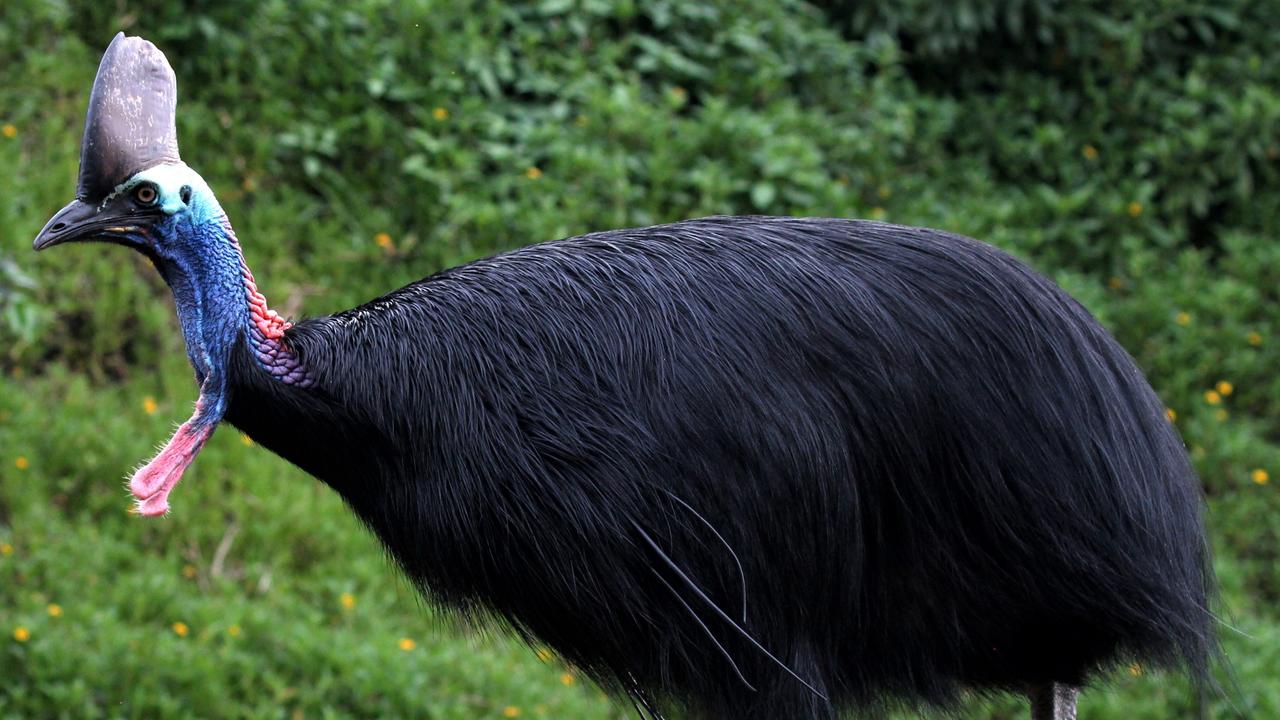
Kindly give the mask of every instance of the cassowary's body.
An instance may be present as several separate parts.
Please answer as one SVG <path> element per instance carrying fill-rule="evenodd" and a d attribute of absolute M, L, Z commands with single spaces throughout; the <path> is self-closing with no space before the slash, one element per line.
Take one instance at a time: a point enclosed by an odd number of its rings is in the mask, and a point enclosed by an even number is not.
<path fill-rule="evenodd" d="M 1188 667 L 1201 677 L 1210 647 L 1207 564 L 1197 482 L 1162 406 L 1124 350 L 1066 293 L 1008 256 L 976 241 L 933 231 L 843 220 L 722 218 L 598 234 L 526 248 L 438 274 L 358 309 L 288 327 L 257 290 L 229 222 L 207 183 L 177 157 L 175 77 L 163 55 L 148 42 L 119 35 L 106 51 L 91 93 L 76 199 L 52 217 L 33 242 L 36 249 L 79 240 L 106 240 L 149 256 L 170 286 L 201 391 L 195 413 L 129 482 L 143 515 L 164 515 L 170 491 L 223 417 L 339 491 L 425 592 L 464 614 L 495 614 L 655 714 L 676 707 L 702 718 L 831 718 L 838 708 L 891 702 L 946 703 L 962 688 L 1032 690 L 1039 716 L 1069 717 L 1075 686 L 1101 667 L 1128 658 Z"/>
<path fill-rule="evenodd" d="M 829 717 L 833 707 L 782 668 L 783 664 L 837 704 L 899 697 L 946 701 L 960 685 L 1018 688 L 1036 682 L 1079 683 L 1093 667 L 1127 656 L 1200 662 L 1206 649 L 1205 578 L 1196 481 L 1161 405 L 1125 352 L 1077 303 L 1048 281 L 988 245 L 945 233 L 866 222 L 756 218 L 713 218 L 659 227 L 601 233 L 519 250 L 438 274 L 350 312 L 301 322 L 285 338 L 316 382 L 305 390 L 276 382 L 241 352 L 233 374 L 228 418 L 259 441 L 336 488 L 428 593 L 461 610 L 493 611 L 598 677 L 661 707 L 664 693 L 712 718 Z"/>

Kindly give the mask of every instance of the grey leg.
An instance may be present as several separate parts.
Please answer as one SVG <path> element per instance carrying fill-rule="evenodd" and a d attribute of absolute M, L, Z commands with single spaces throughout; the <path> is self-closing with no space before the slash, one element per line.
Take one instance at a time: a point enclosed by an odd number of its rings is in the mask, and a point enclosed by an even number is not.
<path fill-rule="evenodd" d="M 1029 693 L 1031 701 L 1031 720 L 1076 720 L 1076 705 L 1078 688 L 1060 683 L 1052 683 L 1033 688 Z"/>

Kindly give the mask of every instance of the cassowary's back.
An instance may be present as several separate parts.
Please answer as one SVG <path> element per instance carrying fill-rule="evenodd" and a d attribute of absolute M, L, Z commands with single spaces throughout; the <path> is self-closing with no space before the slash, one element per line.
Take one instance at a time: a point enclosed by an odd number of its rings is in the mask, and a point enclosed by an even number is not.
<path fill-rule="evenodd" d="M 348 461 L 307 462 L 305 434 L 277 440 L 276 449 L 337 487 L 430 593 L 464 611 L 494 611 L 593 674 L 661 707 L 672 699 L 706 715 L 730 717 L 827 717 L 831 705 L 896 697 L 946 701 L 960 684 L 1012 687 L 1039 681 L 1077 682 L 1096 665 L 1131 656 L 1202 666 L 1207 649 L 1206 575 L 1197 483 L 1161 405 L 1127 355 L 1078 304 L 1052 284 L 987 244 L 934 231 L 839 220 L 712 218 L 660 227 L 602 233 L 527 248 L 449 270 L 345 314 L 301 323 L 287 335 L 335 411 L 310 437 L 364 438 Z M 664 687 L 672 697 L 643 694 Z"/>

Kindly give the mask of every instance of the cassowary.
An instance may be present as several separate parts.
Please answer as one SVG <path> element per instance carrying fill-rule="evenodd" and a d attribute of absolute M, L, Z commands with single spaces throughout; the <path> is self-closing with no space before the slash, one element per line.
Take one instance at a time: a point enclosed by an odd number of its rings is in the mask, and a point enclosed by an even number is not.
<path fill-rule="evenodd" d="M 1028 692 L 1037 718 L 1074 716 L 1075 688 L 1114 664 L 1134 660 L 1187 669 L 1202 679 L 1214 645 L 1208 603 L 1211 585 L 1198 481 L 1156 395 L 1121 346 L 1067 293 L 1001 251 L 971 239 L 932 230 L 836 219 L 721 217 L 588 235 L 526 247 L 436 274 L 350 311 L 291 324 L 268 309 L 225 214 L 206 182 L 179 159 L 175 130 L 176 80 L 163 54 L 143 39 L 117 36 L 102 59 L 89 102 L 76 197 L 39 232 L 35 249 L 83 239 L 124 245 L 147 255 L 170 287 L 200 392 L 194 415 L 129 483 L 143 515 L 162 515 L 182 473 L 223 418 L 336 490 L 428 597 L 464 615 L 499 617 L 524 638 L 545 643 L 605 686 L 628 696 L 642 715 L 711 718 L 834 718 L 842 708 L 947 705 L 964 689 Z"/>

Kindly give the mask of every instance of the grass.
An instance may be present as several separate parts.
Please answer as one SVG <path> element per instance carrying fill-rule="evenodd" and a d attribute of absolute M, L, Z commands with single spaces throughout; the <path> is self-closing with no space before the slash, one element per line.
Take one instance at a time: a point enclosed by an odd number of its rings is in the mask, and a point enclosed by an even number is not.
<path fill-rule="evenodd" d="M 187 369 L 177 347 L 160 369 L 102 387 L 57 369 L 40 378 L 5 383 L 0 391 L 3 515 L 0 522 L 0 674 L 8 679 L 0 698 L 0 718 L 46 717 L 52 708 L 69 717 L 372 717 L 498 718 L 513 707 L 525 718 L 626 718 L 625 708 L 606 701 L 600 691 L 552 658 L 548 662 L 495 627 L 481 632 L 435 615 L 400 577 L 371 536 L 327 488 L 227 427 L 218 433 L 175 493 L 176 511 L 161 521 L 132 516 L 122 476 L 187 416 L 192 398 Z M 1229 583 L 1242 575 L 1229 555 L 1218 566 L 1234 616 L 1223 638 L 1240 685 L 1258 718 L 1280 707 L 1273 673 L 1280 664 L 1280 626 L 1262 619 L 1245 589 Z M 1082 717 L 1105 719 L 1179 717 L 1190 715 L 1193 701 L 1184 680 L 1140 668 L 1122 668 L 1082 698 Z M 971 704 L 962 718 L 1023 718 L 1026 706 L 1005 698 Z M 1213 716 L 1228 717 L 1229 702 L 1215 697 Z M 30 633 L 24 642 L 13 637 L 20 628 Z M 1211 516 L 1226 518 L 1216 505 Z"/>
<path fill-rule="evenodd" d="M 29 240 L 73 190 L 85 98 L 97 57 L 118 28 L 155 40 L 173 59 L 180 82 L 179 126 L 184 158 L 209 179 L 236 225 L 251 266 L 273 305 L 294 316 L 339 311 L 439 269 L 517 245 L 593 230 L 718 213 L 825 214 L 943 227 L 998 243 L 1056 279 L 1098 315 L 1138 360 L 1173 412 L 1204 482 L 1222 592 L 1223 689 L 1207 698 L 1208 717 L 1280 717 L 1280 376 L 1280 326 L 1276 314 L 1280 66 L 1267 62 L 1280 19 L 1266 4 L 1088 3 L 1006 23 L 1020 3 L 992 2 L 990 12 L 962 21 L 906 3 L 855 13 L 798 2 L 685 3 L 590 0 L 463 4 L 358 0 L 338 11 L 318 0 L 233 0 L 199 12 L 156 1 L 11 0 L 0 28 L 0 626 L 0 717 L 293 718 L 614 718 L 630 714 L 575 673 L 496 628 L 466 628 L 426 608 L 332 491 L 224 427 L 174 492 L 175 513 L 160 522 L 132 517 L 122 479 L 188 414 L 196 393 L 166 289 L 145 261 L 114 248 L 68 248 L 34 257 Z M 1183 678 L 1121 666 L 1082 697 L 1081 717 L 1143 719 L 1192 716 L 1195 702 Z M 971 699 L 959 713 L 964 718 L 1024 718 L 1025 704 L 1001 697 Z"/>
<path fill-rule="evenodd" d="M 64 374 L 4 386 L 0 401 L 4 422 L 6 520 L 0 538 L 0 673 L 8 679 L 0 700 L 0 717 L 38 717 L 55 708 L 76 717 L 335 717 L 499 717 L 510 706 L 531 717 L 611 717 L 610 703 L 556 660 L 541 662 L 530 649 L 496 634 L 480 634 L 436 617 L 398 576 L 370 535 L 351 517 L 331 491 L 229 429 L 218 434 L 182 485 L 182 511 L 163 521 L 145 521 L 133 515 L 119 473 L 150 450 L 190 408 L 181 365 L 168 362 L 162 371 L 108 388 L 92 388 L 82 379 Z M 52 415 L 46 402 L 54 403 L 60 431 L 47 432 Z"/>

